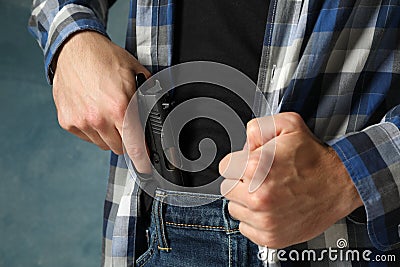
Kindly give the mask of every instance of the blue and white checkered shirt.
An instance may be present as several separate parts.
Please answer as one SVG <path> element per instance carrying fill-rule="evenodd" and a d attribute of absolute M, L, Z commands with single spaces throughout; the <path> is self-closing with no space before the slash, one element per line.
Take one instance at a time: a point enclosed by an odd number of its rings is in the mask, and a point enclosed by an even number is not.
<path fill-rule="evenodd" d="M 274 110 L 279 108 L 281 112 L 292 111 L 299 113 L 316 136 L 333 147 L 341 158 L 362 198 L 367 216 L 367 223 L 356 222 L 350 217 L 341 220 L 315 239 L 293 247 L 301 249 L 323 249 L 327 247 L 336 247 L 336 241 L 340 238 L 347 239 L 350 248 L 370 249 L 376 254 L 400 254 L 400 48 L 400 0 L 332 0 L 326 1 L 304 0 L 271 0 L 258 79 L 258 84 Z M 37 39 L 44 52 L 47 77 L 50 83 L 53 77 L 51 65 L 54 56 L 66 38 L 76 31 L 93 30 L 106 35 L 106 21 L 108 9 L 114 1 L 100 0 L 95 1 L 83 0 L 34 0 L 29 29 Z M 110 179 L 105 203 L 104 218 L 103 266 L 134 266 L 134 237 L 137 207 L 135 178 L 128 172 L 124 158 L 113 154 L 111 158 Z M 142 64 L 154 73 L 170 65 L 172 56 L 172 44 L 174 0 L 132 0 L 126 45 L 127 50 L 136 56 Z M 375 263 L 340 262 L 340 266 L 399 266 L 394 263 Z M 339 266 L 339 263 L 326 262 L 312 263 L 308 266 Z"/>

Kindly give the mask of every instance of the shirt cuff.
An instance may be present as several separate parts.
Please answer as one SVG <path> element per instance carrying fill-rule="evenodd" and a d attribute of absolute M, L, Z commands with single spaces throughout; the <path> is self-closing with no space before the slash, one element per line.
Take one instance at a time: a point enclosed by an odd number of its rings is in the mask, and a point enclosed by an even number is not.
<path fill-rule="evenodd" d="M 351 133 L 341 138 L 328 142 L 328 143 L 337 153 L 343 162 L 357 189 L 364 204 L 367 216 L 367 225 L 369 237 L 373 245 L 379 250 L 386 251 L 400 247 L 400 196 L 399 192 L 400 184 L 400 154 L 399 150 L 400 144 L 400 135 L 399 130 L 396 125 L 390 122 L 382 122 L 382 123 L 369 127 L 361 132 Z"/>
<path fill-rule="evenodd" d="M 106 27 L 100 19 L 98 19 L 92 10 L 86 7 L 74 4 L 70 4 L 63 7 L 54 18 L 49 30 L 47 41 L 44 51 L 45 55 L 45 69 L 47 80 L 52 85 L 54 75 L 53 60 L 55 60 L 60 48 L 68 37 L 79 31 L 90 30 L 98 32 L 108 37 L 106 31 Z"/>

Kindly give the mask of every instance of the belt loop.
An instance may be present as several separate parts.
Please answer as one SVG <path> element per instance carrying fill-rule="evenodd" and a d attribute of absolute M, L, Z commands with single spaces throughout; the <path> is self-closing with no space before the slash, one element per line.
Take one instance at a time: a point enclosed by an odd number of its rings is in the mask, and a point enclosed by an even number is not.
<path fill-rule="evenodd" d="M 163 192 L 157 191 L 156 193 L 154 209 L 153 210 L 154 215 L 157 234 L 158 242 L 158 246 L 157 246 L 160 251 L 166 252 L 170 252 L 171 250 L 167 241 L 164 219 L 163 217 L 165 203 L 163 203 L 163 201 L 167 196 L 167 194 Z"/>
<path fill-rule="evenodd" d="M 229 234 L 238 231 L 238 227 L 239 223 L 238 221 L 233 219 L 230 215 L 228 210 L 228 206 L 229 202 L 227 199 L 223 198 L 222 213 L 223 211 L 224 223 L 225 229 L 227 229 L 227 233 Z"/>

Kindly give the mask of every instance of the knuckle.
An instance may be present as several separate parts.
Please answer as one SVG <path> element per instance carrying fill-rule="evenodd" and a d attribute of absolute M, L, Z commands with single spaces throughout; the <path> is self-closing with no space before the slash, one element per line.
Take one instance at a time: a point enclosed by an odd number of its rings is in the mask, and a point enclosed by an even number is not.
<path fill-rule="evenodd" d="M 58 119 L 59 124 L 61 128 L 67 131 L 71 131 L 73 127 L 70 123 L 68 123 L 66 119 L 65 119 L 61 116 L 59 116 Z"/>
<path fill-rule="evenodd" d="M 83 131 L 86 131 L 90 129 L 88 122 L 83 118 L 79 118 L 81 119 L 77 119 L 74 124 L 75 124 L 75 126 L 79 129 Z"/>
<path fill-rule="evenodd" d="M 249 205 L 249 209 L 255 211 L 260 211 L 264 209 L 265 209 L 266 203 L 266 198 L 265 194 L 260 193 L 260 190 L 257 191 L 249 195 L 250 201 L 248 205 Z"/>
<path fill-rule="evenodd" d="M 231 203 L 229 203 L 228 206 L 228 210 L 229 214 L 233 217 L 236 217 L 234 216 L 235 214 L 235 209 L 233 208 Z"/>
<path fill-rule="evenodd" d="M 279 198 L 279 195 L 277 196 L 276 192 L 279 192 L 278 188 L 272 186 L 268 188 L 267 187 L 264 199 L 264 202 L 266 207 L 273 207 L 273 206 L 278 204 L 279 203 L 275 200 Z"/>
<path fill-rule="evenodd" d="M 240 222 L 239 225 L 238 230 L 239 228 L 240 233 L 247 237 L 249 237 L 249 233 L 248 232 L 246 229 L 246 228 L 242 222 Z"/>
<path fill-rule="evenodd" d="M 289 112 L 284 114 L 285 117 L 284 117 L 287 121 L 289 123 L 295 126 L 298 126 L 302 124 L 303 120 L 301 116 L 298 113 L 294 112 Z"/>
<path fill-rule="evenodd" d="M 106 123 L 105 117 L 104 119 L 99 113 L 95 112 L 92 112 L 88 114 L 87 119 L 87 123 L 94 128 L 99 129 L 104 127 Z"/>
<path fill-rule="evenodd" d="M 124 99 L 125 100 L 117 101 L 119 102 L 113 105 L 112 106 L 112 111 L 111 111 L 114 118 L 118 121 L 122 122 L 124 119 L 128 104 L 126 100 Z"/>
<path fill-rule="evenodd" d="M 275 217 L 266 215 L 258 221 L 260 221 L 260 226 L 262 229 L 274 232 L 278 227 L 278 222 L 273 218 Z"/>
<path fill-rule="evenodd" d="M 260 131 L 260 128 L 258 119 L 253 119 L 249 121 L 246 126 L 246 132 L 249 137 L 257 135 Z"/>

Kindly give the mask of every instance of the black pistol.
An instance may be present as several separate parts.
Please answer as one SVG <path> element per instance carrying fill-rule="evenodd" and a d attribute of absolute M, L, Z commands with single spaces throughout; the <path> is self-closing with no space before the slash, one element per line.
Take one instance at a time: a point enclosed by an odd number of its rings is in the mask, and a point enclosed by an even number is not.
<path fill-rule="evenodd" d="M 138 109 L 142 125 L 145 131 L 145 140 L 149 151 L 153 174 L 147 174 L 137 173 L 141 186 L 138 191 L 139 204 L 137 213 L 135 247 L 137 248 L 135 252 L 137 257 L 145 251 L 144 243 L 148 239 L 146 230 L 150 223 L 150 218 L 154 192 L 158 188 L 171 189 L 171 183 L 175 185 L 183 186 L 183 177 L 179 167 L 180 165 L 177 150 L 178 145 L 175 141 L 174 130 L 170 123 L 165 123 L 167 116 L 173 107 L 173 103 L 170 98 L 169 94 L 164 92 L 161 87 L 159 81 L 155 81 L 154 86 L 144 89 L 139 87 L 147 80 L 143 74 L 138 74 L 136 78 Z"/>
<path fill-rule="evenodd" d="M 137 76 L 137 93 L 139 112 L 142 124 L 145 129 L 145 139 L 149 150 L 150 158 L 153 168 L 153 176 L 157 181 L 157 187 L 168 189 L 173 188 L 167 181 L 175 185 L 184 186 L 182 173 L 179 167 L 181 166 L 180 159 L 178 152 L 177 135 L 175 134 L 173 125 L 170 119 L 166 120 L 168 115 L 173 108 L 174 103 L 171 99 L 169 92 L 165 92 L 161 87 L 159 81 L 155 80 L 153 86 L 146 86 L 145 89 L 140 87 L 146 80 L 142 73 Z"/>

